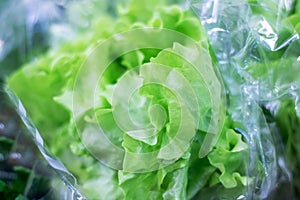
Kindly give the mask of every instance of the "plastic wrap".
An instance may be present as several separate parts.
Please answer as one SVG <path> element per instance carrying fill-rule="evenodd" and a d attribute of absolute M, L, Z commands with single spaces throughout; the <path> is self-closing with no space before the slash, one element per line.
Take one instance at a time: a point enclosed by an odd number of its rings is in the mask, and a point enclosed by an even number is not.
<path fill-rule="evenodd" d="M 55 7 L 54 18 L 44 20 L 42 13 L 37 12 L 28 20 L 41 19 L 41 25 L 49 31 L 50 51 L 35 59 L 6 79 L 6 91 L 16 110 L 52 173 L 53 191 L 46 195 L 45 199 L 137 199 L 143 197 L 150 199 L 292 199 L 299 197 L 299 147 L 300 137 L 298 129 L 300 123 L 299 82 L 300 78 L 298 21 L 299 5 L 296 1 L 274 0 L 253 1 L 203 0 L 175 1 L 144 1 L 132 0 L 131 4 L 124 1 L 60 1 L 50 3 Z M 8 32 L 3 31 L 0 46 L 6 49 L 0 53 L 4 57 L 16 41 L 8 42 Z M 31 34 L 35 23 L 25 22 L 30 29 L 20 33 Z M 156 136 L 160 133 L 167 133 L 167 138 Z M 26 187 L 31 188 L 30 177 Z M 24 196 L 28 194 L 29 189 L 25 189 Z M 170 133 L 176 129 L 175 136 Z M 32 168 L 38 169 L 39 163 Z M 60 12 L 55 15 L 58 7 Z"/>
<path fill-rule="evenodd" d="M 229 105 L 236 120 L 241 122 L 246 128 L 245 134 L 251 144 L 249 173 L 254 175 L 258 173 L 251 161 L 263 163 L 264 180 L 253 185 L 248 194 L 255 199 L 276 198 L 292 199 L 299 196 L 299 191 L 297 174 L 298 169 L 293 166 L 295 162 L 291 155 L 295 156 L 299 154 L 296 150 L 288 150 L 292 146 L 285 140 L 292 140 L 298 137 L 299 114 L 297 118 L 299 95 L 299 64 L 297 60 L 299 55 L 299 36 L 295 29 L 295 20 L 294 27 L 289 19 L 295 19 L 295 5 L 300 3 L 294 1 L 190 1 L 191 5 L 202 21 L 209 35 L 211 43 L 218 59 L 219 68 L 233 100 Z M 284 124 L 279 122 L 288 116 L 293 122 Z M 285 108 L 289 114 L 282 115 Z M 287 106 L 283 109 L 282 103 Z M 234 101 L 237 97 L 240 101 Z M 257 191 L 254 188 L 261 188 Z M 285 132 L 289 132 L 288 137 Z"/>
<path fill-rule="evenodd" d="M 58 4 L 52 1 L 23 0 L 25 1 L 1 1 L 0 4 L 0 105 L 0 139 L 1 143 L 0 148 L 0 193 L 1 199 L 73 199 L 80 199 L 76 189 L 61 175 L 57 169 L 59 165 L 55 164 L 54 159 L 43 150 L 41 138 L 36 137 L 36 131 L 23 111 L 21 104 L 14 108 L 8 96 L 9 91 L 5 92 L 4 86 L 5 78 L 14 71 L 18 69 L 23 63 L 36 59 L 37 55 L 41 54 L 46 51 L 49 46 L 54 46 L 51 40 L 50 27 L 57 23 L 61 23 L 64 21 L 63 8 Z M 10 96 L 13 103 L 20 103 L 16 97 Z M 52 161 L 45 163 L 45 157 Z M 20 118 L 24 119 L 24 123 Z M 31 133 L 35 134 L 34 137 Z"/>
<path fill-rule="evenodd" d="M 47 153 L 42 145 L 42 139 L 38 137 L 38 132 L 28 120 L 29 119 L 24 112 L 24 109 L 15 96 L 10 96 L 11 100 L 15 103 L 16 109 L 8 102 L 9 98 L 4 93 L 1 89 L 0 93 L 2 98 L 0 102 L 1 107 L 0 120 L 1 129 L 0 130 L 1 145 L 0 152 L 0 181 L 1 189 L 0 187 L 1 198 L 6 199 L 13 199 L 17 198 L 28 199 L 34 199 L 38 198 L 49 199 L 80 199 L 84 199 L 82 197 L 72 185 L 75 181 L 73 177 L 69 174 L 63 175 L 62 170 L 66 170 L 61 165 L 61 163 Z M 24 121 L 27 127 L 23 127 L 22 120 L 19 119 L 19 115 Z M 11 92 L 7 91 L 10 95 L 14 95 Z M 72 184 L 68 183 L 72 180 Z M 37 135 L 30 135 L 33 133 Z M 18 114 L 14 111 L 18 111 Z"/>
<path fill-rule="evenodd" d="M 42 138 L 39 132 L 35 126 L 33 124 L 31 120 L 27 115 L 26 111 L 20 100 L 8 89 L 6 91 L 16 110 L 21 119 L 31 136 L 38 149 L 47 162 L 53 170 L 57 175 L 63 182 L 66 188 L 63 194 L 65 200 L 66 199 L 84 199 L 84 198 L 74 186 L 76 183 L 76 181 L 74 177 L 65 167 L 61 162 L 61 161 L 51 155 L 44 146 L 44 143 Z M 27 157 L 21 155 L 19 156 L 27 161 L 23 164 L 29 164 L 31 161 L 25 158 Z M 30 182 L 26 184 L 26 187 L 31 187 L 32 182 L 31 184 Z M 19 148 L 18 143 L 16 143 L 16 148 Z M 26 191 L 25 189 L 24 195 L 27 195 Z M 20 152 L 24 152 L 24 150 L 19 150 Z M 36 168 L 36 166 L 33 167 Z"/>

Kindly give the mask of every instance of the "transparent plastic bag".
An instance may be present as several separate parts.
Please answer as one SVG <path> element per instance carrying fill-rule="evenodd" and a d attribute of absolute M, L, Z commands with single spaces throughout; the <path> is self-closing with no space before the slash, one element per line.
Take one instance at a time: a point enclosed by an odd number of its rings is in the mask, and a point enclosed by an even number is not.
<path fill-rule="evenodd" d="M 36 134 L 38 134 L 27 118 L 25 118 L 26 113 L 21 113 L 25 110 L 20 103 L 18 105 L 14 102 L 17 107 L 15 110 L 9 101 L 8 103 L 9 98 L 5 94 L 3 90 L 0 90 L 1 99 L 0 103 L 1 107 L 0 120 L 0 141 L 1 145 L 0 152 L 0 193 L 2 199 L 14 199 L 18 198 L 25 199 L 84 199 L 80 194 L 73 186 L 76 183 L 74 177 L 67 179 L 67 175 L 60 173 L 61 164 L 48 154 L 47 154 L 42 146 L 42 139 L 33 136 L 31 131 L 35 131 Z M 11 100 L 17 100 L 16 97 L 10 96 Z M 27 126 L 27 129 L 22 123 L 24 122 Z M 19 112 L 19 117 L 18 115 L 15 111 Z M 27 121 L 21 121 L 25 119 Z"/>
<path fill-rule="evenodd" d="M 297 129 L 299 118 L 296 114 L 298 109 L 300 72 L 297 60 L 299 53 L 299 36 L 295 29 L 295 20 L 293 26 L 290 19 L 297 17 L 296 1 L 190 1 L 191 6 L 202 20 L 218 59 L 219 68 L 224 79 L 229 88 L 230 96 L 236 96 L 242 100 L 236 102 L 230 101 L 236 121 L 241 120 L 247 130 L 245 134 L 250 141 L 252 149 L 250 154 L 251 160 L 261 162 L 263 166 L 264 177 L 262 182 L 257 182 L 248 192 L 254 199 L 279 198 L 292 199 L 299 196 L 298 181 L 297 171 L 290 164 L 295 162 L 290 154 L 298 155 L 297 151 L 289 152 L 290 144 L 286 140 L 292 140 L 298 137 Z M 254 175 L 260 173 L 249 165 L 248 172 Z M 288 116 L 293 121 L 290 123 L 285 122 L 285 128 L 282 122 Z M 285 115 L 279 116 L 285 113 L 282 106 L 288 104 Z M 289 136 L 285 133 L 289 131 Z M 256 190 L 253 188 L 261 188 Z"/>
<path fill-rule="evenodd" d="M 0 139 L 1 143 L 0 152 L 0 193 L 1 199 L 41 199 L 69 199 L 74 198 L 79 195 L 69 182 L 64 179 L 62 175 L 58 174 L 56 170 L 46 162 L 39 149 L 37 144 L 30 133 L 33 129 L 26 130 L 22 121 L 16 112 L 20 110 L 14 108 L 5 92 L 5 79 L 25 62 L 31 62 L 48 49 L 51 43 L 50 34 L 52 24 L 63 22 L 63 9 L 53 1 L 23 0 L 21 1 L 1 1 L 0 4 L 0 104 Z M 43 155 L 47 158 L 46 154 Z"/>
<path fill-rule="evenodd" d="M 282 94 L 290 94 L 296 106 L 299 100 L 297 85 L 298 78 L 297 73 L 289 82 L 280 70 L 259 77 L 261 71 L 269 72 L 268 64 L 275 58 L 282 56 L 290 56 L 290 52 L 297 56 L 297 48 L 291 48 L 297 42 L 298 36 L 292 23 L 283 21 L 293 12 L 293 4 L 289 1 L 222 1 L 215 0 L 171 1 L 134 1 L 128 5 L 123 1 L 64 1 L 59 3 L 65 10 L 67 20 L 50 27 L 53 47 L 50 51 L 25 66 L 7 79 L 8 87 L 7 91 L 20 116 L 45 160 L 61 180 L 57 190 L 47 196 L 51 198 L 76 199 L 92 198 L 101 199 L 132 199 L 136 198 L 163 199 L 267 199 L 278 197 L 277 192 L 282 184 L 286 184 L 282 198 L 295 198 L 291 184 L 293 177 L 286 150 L 282 145 L 282 131 L 284 122 L 277 118 L 282 100 Z M 143 112 L 150 115 L 149 120 L 156 130 L 165 126 L 166 134 L 172 127 L 172 119 L 181 116 L 185 134 L 172 138 L 166 148 L 159 148 L 160 153 L 152 152 L 152 147 L 163 138 L 157 138 L 152 135 L 145 137 L 153 128 L 139 128 L 148 121 Z M 153 105 L 145 99 L 139 99 L 133 91 L 140 87 L 140 77 L 145 78 L 147 84 L 155 83 L 175 91 L 180 103 L 181 112 L 174 114 L 172 94 L 157 88 L 140 90 L 146 97 L 155 96 L 151 92 L 158 91 L 159 95 L 167 96 L 169 102 Z M 102 80 L 98 75 L 104 73 L 99 65 L 107 65 L 110 61 L 112 69 Z M 125 111 L 118 113 L 110 108 L 115 106 L 115 111 L 125 107 L 132 115 L 127 115 Z M 174 65 L 178 68 L 184 66 L 182 71 L 167 70 Z M 198 70 L 194 71 L 188 68 L 190 63 Z M 180 74 L 185 76 L 190 83 L 180 78 Z M 134 77 L 139 69 L 141 73 L 139 77 Z M 200 19 L 206 31 L 198 24 Z M 189 127 L 195 127 L 196 131 L 192 136 L 193 130 Z M 145 154 L 144 150 L 151 150 L 149 154 Z M 187 76 L 198 75 L 202 75 L 196 78 Z M 271 119 L 266 111 L 271 111 Z M 275 92 L 278 85 L 281 90 Z M 168 3 L 177 4 L 170 7 Z M 150 105 L 146 112 L 144 107 Z M 286 114 L 295 116 L 294 112 Z M 292 129 L 290 135 L 294 134 Z"/>

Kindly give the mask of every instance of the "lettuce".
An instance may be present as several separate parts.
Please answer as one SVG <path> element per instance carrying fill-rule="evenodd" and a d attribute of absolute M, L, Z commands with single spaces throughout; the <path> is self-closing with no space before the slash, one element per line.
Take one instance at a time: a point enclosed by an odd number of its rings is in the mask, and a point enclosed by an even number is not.
<path fill-rule="evenodd" d="M 94 25 L 88 33 L 84 33 L 76 40 L 63 44 L 60 48 L 50 51 L 33 62 L 28 64 L 8 78 L 7 85 L 17 94 L 45 141 L 45 146 L 64 163 L 67 168 L 77 178 L 80 189 L 89 199 L 185 199 L 200 198 L 202 192 L 217 187 L 220 192 L 219 197 L 228 197 L 229 192 L 234 198 L 244 193 L 251 177 L 247 177 L 248 146 L 241 135 L 233 130 L 234 126 L 230 116 L 226 116 L 226 105 L 224 101 L 224 88 L 214 65 L 215 61 L 205 34 L 199 20 L 191 13 L 173 5 L 165 6 L 164 1 L 141 1 L 135 0 L 127 7 L 119 10 L 117 17 L 104 16 L 94 21 Z M 128 52 L 124 51 L 131 45 L 137 44 L 143 46 Z M 101 71 L 100 65 L 108 65 L 107 70 Z M 151 41 L 150 49 L 143 45 L 147 41 Z M 100 61 L 96 66 L 94 61 L 100 57 Z M 98 74 L 102 74 L 100 80 Z"/>

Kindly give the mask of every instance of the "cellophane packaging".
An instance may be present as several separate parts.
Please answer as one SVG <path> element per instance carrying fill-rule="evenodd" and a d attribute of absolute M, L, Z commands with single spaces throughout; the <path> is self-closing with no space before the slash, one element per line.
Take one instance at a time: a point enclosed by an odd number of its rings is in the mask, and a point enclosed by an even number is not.
<path fill-rule="evenodd" d="M 299 36 L 300 12 L 300 2 L 280 0 L 245 1 L 193 0 L 162 0 L 100 1 L 94 0 L 72 1 L 53 1 L 25 0 L 16 6 L 16 1 L 2 3 L 0 42 L 1 76 L 4 103 L 3 108 L 16 114 L 7 116 L 3 111 L 4 120 L 15 118 L 15 130 L 22 130 L 17 138 L 9 135 L 14 131 L 7 132 L 7 123 L 2 123 L 5 134 L 1 134 L 2 141 L 13 144 L 1 152 L 6 168 L 0 171 L 16 175 L 8 180 L 1 177 L 0 191 L 6 198 L 85 199 L 125 200 L 141 199 L 298 199 L 300 190 L 299 174 L 300 110 L 299 104 L 300 56 Z M 14 187 L 14 181 L 23 181 L 24 188 L 9 196 L 7 191 Z M 45 184 L 35 191 L 34 186 L 39 180 L 36 176 L 42 178 Z M 25 171 L 31 175 L 23 177 L 16 172 L 16 165 L 20 172 Z M 33 153 L 25 154 L 25 149 L 34 149 Z M 11 162 L 11 157 L 18 160 L 18 164 Z M 31 159 L 26 159 L 26 155 L 31 155 Z"/>

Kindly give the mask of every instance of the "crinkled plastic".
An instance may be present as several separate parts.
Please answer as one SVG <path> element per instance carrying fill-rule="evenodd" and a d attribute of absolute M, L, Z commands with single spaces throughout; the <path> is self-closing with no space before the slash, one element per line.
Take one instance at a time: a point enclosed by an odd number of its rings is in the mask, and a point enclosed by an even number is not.
<path fill-rule="evenodd" d="M 226 91 L 226 101 L 218 101 L 216 108 L 226 102 L 226 113 L 233 122 L 234 132 L 238 134 L 241 144 L 237 145 L 237 150 L 245 148 L 243 142 L 247 143 L 249 150 L 249 157 L 239 156 L 240 160 L 234 160 L 234 163 L 242 162 L 246 167 L 245 177 L 242 172 L 231 174 L 224 163 L 223 150 L 215 151 L 208 156 L 208 160 L 222 175 L 212 172 L 208 175 L 212 177 L 209 183 L 197 182 L 200 188 L 204 184 L 212 186 L 198 192 L 188 188 L 188 199 L 266 199 L 279 198 L 292 199 L 299 195 L 299 150 L 300 134 L 298 130 L 300 122 L 299 82 L 300 78 L 299 59 L 299 38 L 295 13 L 295 2 L 286 0 L 264 0 L 260 1 L 248 0 L 189 0 L 176 3 L 187 9 L 187 4 L 200 19 L 206 31 L 212 50 L 211 55 L 220 73 L 215 72 L 224 83 Z M 44 199 L 85 199 L 85 194 L 80 192 L 78 188 L 88 191 L 96 183 L 90 182 L 79 187 L 74 176 L 66 166 L 50 152 L 44 143 L 44 136 L 36 127 L 28 115 L 20 99 L 8 87 L 7 92 L 25 126 L 31 134 L 33 140 L 44 158 L 56 175 L 53 181 L 55 190 L 46 195 Z M 89 19 L 94 17 L 93 13 L 95 0 L 81 4 L 75 1 L 69 4 L 65 1 L 59 4 L 69 12 L 70 22 L 55 24 L 50 27 L 53 36 L 52 45 L 58 47 L 62 41 L 69 41 L 92 27 L 93 23 L 99 23 Z M 78 121 L 85 131 L 93 127 L 94 121 L 92 114 L 81 117 L 73 116 Z M 118 170 L 119 185 L 127 189 L 126 185 L 136 175 Z M 70 151 L 78 157 L 86 154 L 86 146 L 80 145 L 76 141 L 70 145 Z M 55 101 L 69 107 L 68 90 L 62 96 L 55 96 Z M 242 194 L 233 187 L 238 180 L 242 185 L 246 185 L 246 189 Z M 176 195 L 176 190 L 171 190 L 163 194 L 164 199 L 172 199 Z M 214 148 L 216 137 L 213 138 L 205 151 L 204 157 Z M 211 86 L 217 94 L 212 94 L 217 98 L 225 98 L 217 92 L 223 88 L 222 83 L 217 87 Z M 225 188 L 226 192 L 213 184 L 216 180 L 220 181 L 229 188 Z M 116 15 L 117 9 L 113 6 L 114 2 L 108 5 L 112 16 Z M 99 109 L 101 115 L 110 118 L 109 111 Z M 136 163 L 129 164 L 129 168 L 145 169 L 143 165 L 137 167 Z M 221 112 L 213 115 L 219 117 L 218 121 L 226 120 Z M 151 23 L 162 26 L 159 18 L 154 18 Z M 52 62 L 51 68 L 54 72 L 61 58 L 56 62 Z M 191 116 L 187 114 L 186 118 L 189 126 L 193 126 Z M 199 167 L 199 171 L 213 171 L 211 167 Z M 159 120 L 151 119 L 157 127 L 161 126 Z M 152 107 L 155 112 L 161 113 L 161 107 Z M 174 45 L 175 52 L 185 48 Z M 183 161 L 173 168 L 179 168 L 185 165 Z M 174 156 L 171 154 L 160 154 L 161 157 Z M 76 165 L 71 170 L 75 171 L 81 167 Z M 1 53 L 6 54 L 10 47 L 3 46 L 7 49 Z M 122 41 L 123 34 L 115 39 Z M 183 160 L 191 155 L 181 155 Z M 110 89 L 103 96 L 110 96 Z M 204 49 L 209 45 L 202 41 Z M 84 87 L 82 93 L 89 94 Z M 75 10 L 68 11 L 68 5 Z M 149 141 L 144 138 L 144 142 L 150 143 L 154 140 Z M 293 161 L 293 156 L 297 157 L 298 161 Z M 203 175 L 202 180 L 210 179 Z M 177 182 L 184 182 L 184 179 L 178 179 Z M 108 6 L 102 2 L 95 5 L 103 5 Z M 128 74 L 127 80 L 133 80 Z M 88 77 L 94 78 L 91 72 Z M 175 83 L 172 87 L 180 87 Z M 193 158 L 193 162 L 197 163 L 197 159 Z M 226 137 L 230 138 L 229 130 Z M 88 137 L 83 139 L 91 142 Z M 149 73 L 146 67 L 144 73 Z M 211 80 L 217 80 L 213 75 Z M 133 63 L 126 63 L 129 67 Z M 92 105 L 85 105 L 88 109 Z M 28 187 L 32 186 L 29 180 Z M 228 181 L 224 176 L 229 176 Z M 166 73 L 162 69 L 161 74 Z M 99 34 L 110 34 L 100 32 Z M 86 169 L 91 171 L 92 167 Z M 77 11 L 82 13 L 77 15 Z M 126 192 L 130 193 L 130 188 Z"/>
<path fill-rule="evenodd" d="M 32 138 L 42 155 L 52 169 L 62 181 L 64 183 L 64 187 L 58 187 L 58 189 L 62 189 L 62 193 L 63 199 L 79 199 L 77 200 L 85 199 L 80 193 L 74 186 L 76 185 L 76 180 L 74 176 L 69 172 L 61 162 L 60 160 L 52 156 L 47 150 L 44 145 L 43 139 L 42 138 L 37 128 L 35 127 L 27 113 L 21 101 L 17 98 L 13 92 L 8 89 L 7 88 L 6 92 L 15 107 L 16 111 L 19 115 L 22 121 L 28 130 L 28 131 L 31 135 Z M 29 182 L 26 187 L 31 187 Z"/>
<path fill-rule="evenodd" d="M 240 101 L 229 101 L 229 107 L 231 107 L 234 118 L 245 126 L 246 130 L 244 134 L 250 144 L 250 161 L 248 172 L 251 176 L 259 173 L 256 169 L 254 162 L 262 162 L 264 177 L 262 182 L 257 182 L 248 189 L 247 198 L 262 199 L 282 198 L 287 199 L 299 198 L 299 181 L 297 177 L 299 166 L 292 156 L 298 155 L 299 151 L 290 149 L 292 145 L 287 141 L 298 138 L 299 120 L 299 82 L 300 78 L 299 57 L 299 36 L 296 29 L 297 5 L 300 4 L 296 1 L 275 0 L 269 1 L 229 1 L 207 0 L 202 1 L 192 0 L 190 4 L 202 21 L 206 29 L 218 60 L 219 68 L 226 85 L 233 100 L 237 97 Z M 282 122 L 287 117 L 294 122 Z M 282 195 L 282 190 L 286 190 L 285 197 L 276 195 Z"/>
<path fill-rule="evenodd" d="M 0 136 L 1 140 L 0 155 L 0 190 L 2 199 L 22 198 L 65 199 L 85 199 L 74 186 L 75 182 L 75 178 L 65 169 L 63 165 L 45 150 L 43 145 L 43 141 L 38 132 L 27 116 L 25 111 L 18 99 L 10 92 L 4 90 L 4 84 L 5 78 L 24 63 L 36 58 L 36 56 L 46 51 L 50 44 L 50 28 L 54 23 L 63 22 L 63 8 L 52 1 L 42 1 L 34 0 L 14 1 L 0 1 L 0 58 Z M 66 170 L 66 175 L 63 175 L 59 170 Z M 12 106 L 12 101 L 17 107 Z M 28 126 L 25 129 L 24 125 Z"/>
<path fill-rule="evenodd" d="M 5 92 L 11 96 L 8 98 L 1 88 L 0 93 L 1 97 L 0 106 L 1 104 L 0 120 L 0 136 L 1 140 L 0 157 L 0 173 L 1 187 L 0 191 L 3 199 L 21 198 L 30 199 L 40 198 L 47 199 L 85 199 L 73 185 L 75 185 L 75 179 L 59 161 L 48 153 L 44 148 L 42 139 L 40 138 L 37 130 L 31 123 L 29 118 L 27 117 L 23 106 L 18 99 L 10 90 Z M 10 98 L 14 105 L 14 106 L 6 100 Z M 26 124 L 26 129 L 22 124 L 22 123 Z M 19 119 L 18 114 L 21 118 L 21 120 Z M 15 113 L 16 110 L 19 114 Z"/>

